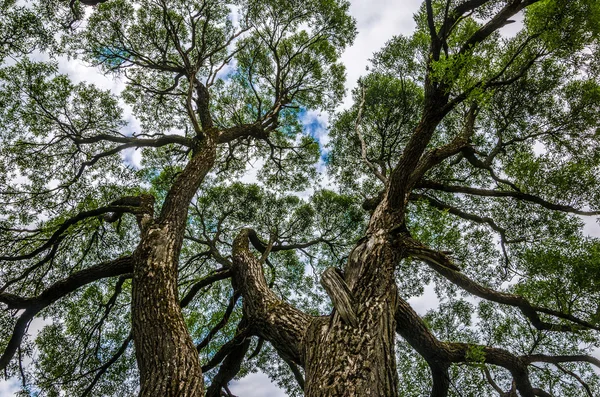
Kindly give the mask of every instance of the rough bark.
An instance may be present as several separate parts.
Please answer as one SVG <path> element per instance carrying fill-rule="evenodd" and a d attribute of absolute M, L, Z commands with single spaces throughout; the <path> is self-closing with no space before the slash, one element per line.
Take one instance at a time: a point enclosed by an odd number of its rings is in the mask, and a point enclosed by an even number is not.
<path fill-rule="evenodd" d="M 154 221 L 149 213 L 139 218 L 142 229 L 141 241 L 134 254 L 134 273 L 132 295 L 132 310 L 133 338 L 136 349 L 136 357 L 140 374 L 140 396 L 165 396 L 198 397 L 204 395 L 203 376 L 196 348 L 188 332 L 180 307 L 177 285 L 178 273 L 178 259 L 182 245 L 188 205 L 208 171 L 212 168 L 216 154 L 215 145 L 208 134 L 203 144 L 196 150 L 189 163 L 176 180 L 165 200 L 160 217 Z"/>
<path fill-rule="evenodd" d="M 311 317 L 276 297 L 274 293 L 269 289 L 265 280 L 262 265 L 249 249 L 248 235 L 252 232 L 248 229 L 244 229 L 235 240 L 233 247 L 233 265 L 232 270 L 234 275 L 232 282 L 235 290 L 242 294 L 244 314 L 251 326 L 254 332 L 271 342 L 281 355 L 292 362 L 304 366 L 303 341 L 306 330 L 311 321 Z"/>
<path fill-rule="evenodd" d="M 356 304 L 354 297 L 343 279 L 341 272 L 334 268 L 327 268 L 321 276 L 321 283 L 327 292 L 332 301 L 333 306 L 344 322 L 354 327 L 358 327 L 358 322 L 354 308 Z"/>
<path fill-rule="evenodd" d="M 354 311 L 357 321 L 344 319 L 339 314 L 339 310 L 326 317 L 310 317 L 277 298 L 267 286 L 260 261 L 249 249 L 248 241 L 254 232 L 245 229 L 234 241 L 233 283 L 236 290 L 242 293 L 244 314 L 252 325 L 253 332 L 270 341 L 285 360 L 304 366 L 306 378 L 304 390 L 307 397 L 333 396 L 393 396 L 397 394 L 397 376 L 394 351 L 396 302 L 397 294 L 393 273 L 402 251 L 395 235 L 382 231 L 369 234 L 359 243 L 350 256 L 344 279 L 325 283 L 343 286 L 335 289 L 345 291 L 350 298 L 344 300 L 345 311 Z M 326 280 L 337 279 L 330 271 Z"/>
<path fill-rule="evenodd" d="M 187 330 L 179 305 L 177 286 L 177 258 L 181 245 L 177 243 L 177 238 L 171 233 L 168 224 L 162 227 L 158 225 L 150 228 L 135 254 L 134 277 L 132 296 L 133 333 L 141 385 L 140 396 L 203 396 L 203 382 L 198 354 Z"/>
<path fill-rule="evenodd" d="M 305 371 L 306 375 L 305 392 L 308 397 L 333 396 L 397 396 L 398 382 L 395 361 L 394 341 L 395 337 L 396 286 L 392 275 L 400 257 L 394 237 L 387 232 L 379 231 L 367 235 L 351 253 L 345 273 L 345 280 L 353 296 L 357 323 L 355 327 L 349 322 L 343 321 L 341 317 L 335 313 L 328 318 L 313 321 L 306 336 Z"/>

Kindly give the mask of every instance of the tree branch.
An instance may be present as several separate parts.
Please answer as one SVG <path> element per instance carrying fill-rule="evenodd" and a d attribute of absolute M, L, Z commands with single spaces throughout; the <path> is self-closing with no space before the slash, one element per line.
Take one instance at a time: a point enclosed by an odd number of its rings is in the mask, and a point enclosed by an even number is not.
<path fill-rule="evenodd" d="M 25 309 L 18 319 L 13 331 L 12 335 L 0 359 L 0 370 L 4 369 L 8 364 L 14 355 L 21 343 L 26 331 L 27 327 L 36 314 L 54 302 L 81 287 L 92 282 L 105 278 L 118 276 L 133 271 L 133 261 L 131 256 L 121 258 L 107 262 L 81 270 L 60 281 L 56 282 L 35 298 L 21 298 L 11 294 L 0 294 L 0 302 L 7 304 L 11 308 Z"/>
<path fill-rule="evenodd" d="M 378 179 L 383 182 L 384 185 L 387 184 L 387 178 L 378 170 L 376 166 L 369 161 L 367 154 L 366 143 L 362 134 L 360 128 L 362 113 L 364 108 L 365 100 L 365 90 L 361 83 L 361 101 L 358 108 L 358 112 L 357 117 L 355 123 L 355 131 L 359 139 L 360 144 L 361 148 L 361 156 L 364 162 Z"/>
<path fill-rule="evenodd" d="M 358 319 L 354 307 L 355 303 L 353 295 L 340 272 L 337 268 L 329 267 L 321 274 L 321 283 L 329 296 L 336 311 L 345 323 L 354 327 L 358 327 Z"/>
<path fill-rule="evenodd" d="M 291 361 L 302 364 L 304 360 L 302 342 L 305 333 L 311 321 L 311 317 L 276 297 L 266 284 L 262 267 L 259 260 L 249 250 L 249 237 L 252 229 L 243 229 L 234 240 L 233 247 L 233 265 L 232 269 L 233 275 L 232 282 L 234 289 L 243 296 L 243 311 L 248 320 L 253 326 L 253 330 L 268 341 L 284 356 Z"/>
<path fill-rule="evenodd" d="M 446 254 L 427 248 L 421 243 L 407 236 L 403 243 L 407 252 L 421 259 L 431 267 L 431 268 L 451 282 L 478 297 L 498 303 L 513 306 L 519 308 L 523 315 L 539 330 L 547 330 L 565 332 L 571 332 L 581 329 L 589 329 L 600 330 L 600 327 L 571 315 L 554 310 L 532 305 L 526 298 L 516 295 L 497 291 L 481 285 L 470 279 L 465 275 L 458 271 L 452 260 Z M 574 325 L 548 323 L 541 320 L 538 313 L 547 314 L 574 323 Z"/>
<path fill-rule="evenodd" d="M 221 397 L 221 388 L 227 386 L 228 382 L 232 380 L 239 371 L 243 360 L 250 346 L 251 338 L 245 338 L 245 340 L 227 355 L 209 387 L 207 388 L 206 397 Z"/>
<path fill-rule="evenodd" d="M 58 228 L 48 239 L 44 244 L 26 254 L 10 256 L 0 256 L 0 261 L 18 261 L 32 258 L 56 244 L 64 233 L 72 226 L 84 220 L 102 215 L 114 213 L 131 213 L 136 215 L 147 214 L 152 215 L 148 213 L 152 208 L 142 204 L 141 197 L 138 201 L 129 200 L 127 201 L 118 200 L 106 206 L 91 210 L 81 212 L 63 222 Z M 145 199 L 153 201 L 150 195 Z M 0 287 L 0 291 L 4 289 Z"/>
<path fill-rule="evenodd" d="M 245 124 L 221 130 L 218 137 L 218 143 L 228 143 L 240 138 L 251 137 L 262 140 L 268 139 L 269 134 L 261 125 L 257 124 Z"/>
<path fill-rule="evenodd" d="M 485 197 L 508 197 L 536 204 L 548 209 L 552 210 L 565 212 L 588 216 L 596 215 L 600 215 L 600 211 L 585 211 L 571 206 L 553 203 L 547 201 L 535 195 L 514 191 L 493 190 L 480 188 L 475 188 L 466 186 L 452 185 L 448 185 L 428 180 L 422 180 L 416 184 L 417 188 L 429 189 L 453 193 L 458 193 L 467 194 Z"/>
<path fill-rule="evenodd" d="M 124 354 L 133 338 L 131 332 L 123 342 L 119 348 L 108 361 L 101 366 L 97 371 L 94 377 L 91 382 L 81 395 L 81 397 L 85 397 L 89 395 L 92 391 L 95 386 L 100 379 L 113 364 Z"/>
<path fill-rule="evenodd" d="M 227 324 L 232 313 L 239 298 L 240 297 L 238 293 L 234 293 L 230 300 L 230 301 L 220 322 L 212 328 L 206 336 L 195 348 L 199 351 L 208 345 L 216 333 L 221 329 Z"/>
<path fill-rule="evenodd" d="M 156 148 L 172 144 L 177 144 L 191 148 L 195 148 L 195 142 L 191 139 L 178 135 L 167 135 L 154 139 L 146 139 L 134 137 L 118 136 L 106 134 L 100 134 L 89 137 L 83 137 L 72 135 L 67 136 L 75 143 L 78 144 L 95 144 L 104 141 L 117 143 L 128 144 L 128 147 L 156 147 Z"/>
<path fill-rule="evenodd" d="M 463 130 L 448 144 L 431 150 L 424 154 L 419 162 L 419 163 L 411 176 L 411 185 L 412 185 L 421 179 L 426 172 L 436 165 L 448 158 L 458 153 L 466 146 L 467 146 L 475 130 L 475 121 L 478 108 L 474 102 L 471 106 L 466 115 Z"/>
<path fill-rule="evenodd" d="M 494 15 L 494 17 L 478 30 L 472 34 L 470 38 L 465 41 L 458 53 L 463 54 L 470 50 L 474 46 L 487 38 L 494 32 L 511 22 L 509 18 L 513 16 L 526 7 L 540 0 L 515 0 L 509 2 L 504 8 Z"/>
<path fill-rule="evenodd" d="M 180 305 L 182 307 L 186 307 L 193 300 L 196 295 L 201 289 L 206 287 L 212 284 L 217 281 L 223 280 L 227 278 L 231 277 L 231 273 L 230 269 L 223 268 L 218 270 L 214 273 L 203 278 L 194 284 L 187 293 L 181 300 Z"/>

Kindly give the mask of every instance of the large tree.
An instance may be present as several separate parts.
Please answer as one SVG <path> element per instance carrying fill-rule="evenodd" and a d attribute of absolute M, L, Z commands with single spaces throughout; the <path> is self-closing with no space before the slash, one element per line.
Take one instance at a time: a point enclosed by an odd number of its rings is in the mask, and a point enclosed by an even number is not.
<path fill-rule="evenodd" d="M 584 220 L 600 214 L 599 169 L 600 86 L 599 65 L 600 4 L 592 0 L 427 0 L 416 15 L 417 28 L 411 37 L 394 36 L 372 60 L 372 68 L 353 92 L 354 106 L 333 116 L 328 148 L 320 147 L 307 121 L 312 110 L 331 111 L 343 96 L 344 69 L 337 59 L 356 33 L 345 2 L 336 0 L 196 2 L 159 0 L 86 2 L 41 0 L 35 9 L 19 8 L 9 1 L 0 26 L 11 31 L 0 55 L 19 61 L 0 70 L 0 185 L 0 304 L 0 366 L 8 377 L 21 376 L 24 392 L 39 395 L 127 395 L 138 389 L 142 396 L 230 396 L 228 382 L 258 367 L 278 378 L 289 393 L 313 396 L 479 395 L 532 396 L 599 394 L 600 383 L 592 367 L 600 364 L 590 353 L 600 342 L 600 241 L 583 235 Z M 57 73 L 57 64 L 36 62 L 24 55 L 36 46 L 78 58 L 125 83 L 119 96 Z M 440 304 L 421 317 L 407 301 L 433 285 Z M 315 189 L 320 156 L 332 183 L 329 189 Z M 48 24 L 25 29 L 32 10 L 42 13 Z M 523 21 L 518 33 L 503 33 L 503 28 L 521 16 Z M 124 105 L 136 116 L 139 131 L 125 123 Z M 244 184 L 250 168 L 256 169 L 254 184 Z M 84 17 L 86 3 L 101 3 Z"/>

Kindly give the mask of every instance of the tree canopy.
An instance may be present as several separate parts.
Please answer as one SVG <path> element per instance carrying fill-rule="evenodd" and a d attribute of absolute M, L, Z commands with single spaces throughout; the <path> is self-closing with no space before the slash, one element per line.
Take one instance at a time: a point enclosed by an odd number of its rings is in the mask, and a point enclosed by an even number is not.
<path fill-rule="evenodd" d="M 20 379 L 22 396 L 109 396 L 137 394 L 148 396 L 233 396 L 227 384 L 251 372 L 264 371 L 291 396 L 397 395 L 402 396 L 600 396 L 600 239 L 583 233 L 584 224 L 600 216 L 600 5 L 596 0 L 426 0 L 415 15 L 416 28 L 411 36 L 392 36 L 351 91 L 352 104 L 343 110 L 345 69 L 339 58 L 358 33 L 346 0 L 182 1 L 178 0 L 36 1 L 29 5 L 0 0 L 0 246 L 0 365 L 6 379 Z M 60 73 L 56 57 L 68 57 L 96 68 L 125 86 L 118 94 Z M 323 146 L 309 127 L 311 111 L 329 113 L 328 143 Z M 409 301 L 426 293 L 438 299 L 426 313 L 416 313 Z M 503 28 L 519 18 L 518 33 L 506 35 Z"/>

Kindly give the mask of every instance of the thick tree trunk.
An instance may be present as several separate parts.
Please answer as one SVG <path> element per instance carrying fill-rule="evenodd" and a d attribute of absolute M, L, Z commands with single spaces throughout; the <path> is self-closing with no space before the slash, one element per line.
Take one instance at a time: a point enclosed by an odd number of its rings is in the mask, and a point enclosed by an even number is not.
<path fill-rule="evenodd" d="M 198 353 L 188 331 L 180 308 L 177 284 L 178 274 L 178 260 L 182 245 L 189 204 L 200 184 L 213 165 L 216 153 L 215 147 L 209 136 L 178 177 L 167 195 L 159 218 L 155 220 L 149 215 L 138 218 L 142 231 L 141 241 L 134 254 L 134 272 L 132 296 L 132 312 L 133 334 L 141 383 L 140 396 L 165 397 L 200 397 L 204 395 L 203 378 Z"/>
<path fill-rule="evenodd" d="M 249 235 L 253 232 L 249 229 L 245 229 L 235 238 L 233 246 L 233 275 L 232 282 L 234 289 L 243 295 L 243 310 L 252 330 L 270 342 L 284 358 L 296 364 L 303 365 L 303 338 L 312 318 L 287 303 L 280 300 L 269 288 L 265 280 L 262 265 L 253 253 L 249 249 Z"/>
<path fill-rule="evenodd" d="M 342 302 L 345 314 L 341 315 L 336 309 L 330 317 L 310 317 L 278 299 L 266 285 L 260 262 L 248 249 L 248 237 L 251 233 L 247 230 L 241 233 L 234 243 L 233 280 L 235 288 L 243 295 L 245 317 L 249 319 L 254 332 L 271 342 L 283 357 L 304 367 L 306 378 L 304 390 L 307 397 L 363 396 L 397 396 L 398 379 L 396 370 L 394 345 L 395 335 L 395 315 L 397 303 L 397 290 L 394 280 L 393 273 L 401 252 L 398 243 L 392 234 L 382 231 L 370 233 L 352 251 L 344 279 L 331 272 L 326 272 L 326 288 L 333 296 L 334 307 Z"/>
<path fill-rule="evenodd" d="M 395 361 L 394 341 L 395 337 L 396 286 L 392 274 L 398 259 L 398 255 L 387 233 L 382 232 L 369 235 L 353 250 L 346 268 L 346 281 L 351 291 L 357 320 L 357 327 L 345 321 L 336 311 L 328 318 L 314 320 L 307 333 L 305 347 L 305 369 L 306 375 L 305 392 L 307 397 L 342 396 L 396 396 L 398 383 Z"/>
<path fill-rule="evenodd" d="M 169 224 L 151 226 L 135 254 L 132 308 L 134 338 L 141 385 L 140 396 L 164 396 L 203 397 L 203 379 L 198 354 L 188 332 L 180 309 L 177 288 L 177 258 L 181 244 L 169 229 Z"/>

